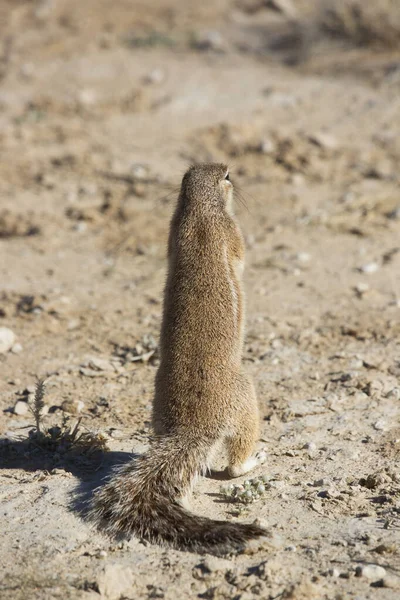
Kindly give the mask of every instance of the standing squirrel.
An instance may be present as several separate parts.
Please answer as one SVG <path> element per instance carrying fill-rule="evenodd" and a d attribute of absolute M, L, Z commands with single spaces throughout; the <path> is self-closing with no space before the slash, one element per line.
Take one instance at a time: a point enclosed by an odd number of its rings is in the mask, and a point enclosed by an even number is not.
<path fill-rule="evenodd" d="M 227 445 L 230 477 L 241 476 L 256 466 L 259 460 L 251 457 L 259 431 L 259 412 L 253 384 L 241 367 L 244 332 L 244 298 L 242 280 L 244 261 L 244 240 L 233 213 L 233 190 L 227 166 L 220 164 L 198 164 L 190 168 L 184 175 L 176 209 L 171 222 L 168 246 L 168 275 L 165 289 L 160 344 L 161 361 L 156 377 L 152 421 L 155 435 L 147 452 L 118 470 L 104 486 L 95 492 L 90 511 L 91 518 L 110 535 L 134 534 L 150 541 L 186 550 L 219 554 L 243 550 L 247 540 L 265 535 L 265 530 L 254 524 L 230 523 L 193 515 L 183 507 L 197 476 L 209 469 L 213 456 L 223 442 Z"/>

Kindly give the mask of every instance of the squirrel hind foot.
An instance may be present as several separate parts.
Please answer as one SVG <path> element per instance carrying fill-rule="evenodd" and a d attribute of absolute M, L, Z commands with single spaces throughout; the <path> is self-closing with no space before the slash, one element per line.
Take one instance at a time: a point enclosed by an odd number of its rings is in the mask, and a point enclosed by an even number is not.
<path fill-rule="evenodd" d="M 237 465 L 229 465 L 227 470 L 229 475 L 234 478 L 239 477 L 251 471 L 264 463 L 266 459 L 266 454 L 262 451 L 257 453 L 255 457 L 251 457 L 242 463 Z"/>

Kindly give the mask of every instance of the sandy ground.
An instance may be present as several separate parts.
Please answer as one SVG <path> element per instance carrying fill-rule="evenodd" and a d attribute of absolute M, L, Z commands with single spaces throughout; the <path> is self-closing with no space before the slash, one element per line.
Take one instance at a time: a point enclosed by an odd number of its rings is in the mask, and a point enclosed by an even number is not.
<path fill-rule="evenodd" d="M 292 30 L 289 17 L 252 3 L 205 0 L 201 3 L 55 0 L 2 2 L 0 71 L 0 325 L 16 334 L 11 350 L 0 354 L 1 512 L 0 597 L 6 599 L 82 599 L 193 598 L 383 599 L 398 599 L 400 592 L 400 343 L 400 183 L 400 53 L 380 53 L 319 42 L 304 51 L 287 44 L 272 51 L 268 44 L 273 34 Z M 263 548 L 240 556 L 217 559 L 150 546 L 136 539 L 118 544 L 93 531 L 81 516 L 77 494 L 87 497 L 111 467 L 146 447 L 157 354 L 150 355 L 159 332 L 168 222 L 183 171 L 191 161 L 227 160 L 241 194 L 237 210 L 247 243 L 246 282 L 248 311 L 245 362 L 256 383 L 263 419 L 260 445 L 267 453 L 267 463 L 254 474 L 267 477 L 264 497 L 241 512 L 219 494 L 221 481 L 204 477 L 196 487 L 192 509 L 199 514 L 246 521 L 262 518 L 270 535 Z M 25 442 L 34 419 L 28 410 L 36 377 L 47 378 L 45 429 L 81 418 L 80 431 L 100 432 L 108 444 L 107 454 L 50 452 Z"/>

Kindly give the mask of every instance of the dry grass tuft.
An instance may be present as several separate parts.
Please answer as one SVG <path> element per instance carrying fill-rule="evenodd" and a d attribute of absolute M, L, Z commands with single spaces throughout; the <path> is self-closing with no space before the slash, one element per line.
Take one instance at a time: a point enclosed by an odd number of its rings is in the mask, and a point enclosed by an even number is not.
<path fill-rule="evenodd" d="M 37 433 L 40 434 L 41 427 L 42 411 L 44 407 L 45 384 L 43 380 L 38 379 L 36 383 L 35 394 L 33 404 L 31 408 L 31 411 L 35 419 L 35 425 Z"/>
<path fill-rule="evenodd" d="M 400 48 L 400 0 L 377 0 L 373 1 L 363 0 L 324 0 L 321 7 L 319 20 L 321 29 L 333 37 L 347 40 L 358 46 L 375 46 L 390 49 Z"/>
<path fill-rule="evenodd" d="M 69 454 L 78 455 L 82 454 L 87 455 L 93 454 L 99 452 L 104 452 L 108 450 L 106 440 L 101 434 L 83 429 L 80 418 L 74 423 L 70 423 L 70 418 L 64 415 L 61 425 L 49 428 L 44 428 L 42 422 L 42 410 L 44 406 L 45 384 L 43 380 L 38 379 L 36 385 L 34 401 L 31 410 L 35 419 L 35 427 L 29 433 L 29 444 L 37 448 L 61 455 Z"/>

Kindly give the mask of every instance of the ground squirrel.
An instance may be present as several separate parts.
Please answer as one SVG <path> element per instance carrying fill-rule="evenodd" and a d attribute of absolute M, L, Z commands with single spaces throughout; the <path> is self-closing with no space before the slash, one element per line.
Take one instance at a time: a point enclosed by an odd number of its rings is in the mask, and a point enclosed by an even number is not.
<path fill-rule="evenodd" d="M 243 549 L 247 540 L 264 535 L 265 530 L 254 524 L 243 524 L 212 520 L 191 514 L 184 506 L 186 497 L 190 492 L 196 477 L 210 467 L 213 455 L 221 442 L 226 443 L 229 463 L 228 474 L 234 477 L 244 474 L 257 464 L 257 459 L 251 457 L 259 430 L 259 417 L 257 401 L 252 383 L 241 367 L 244 332 L 244 298 L 242 280 L 244 257 L 244 241 L 233 212 L 233 190 L 227 166 L 219 164 L 200 164 L 191 167 L 184 175 L 176 209 L 171 222 L 168 246 L 168 275 L 165 290 L 160 345 L 160 364 L 156 377 L 153 417 L 154 437 L 147 452 L 121 468 L 94 494 L 90 514 L 99 526 L 111 535 L 134 534 L 151 541 L 181 549 L 219 554 Z"/>

